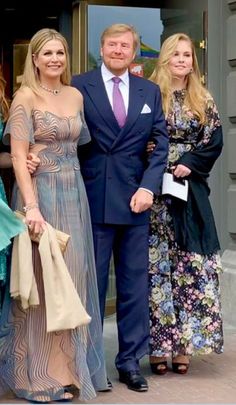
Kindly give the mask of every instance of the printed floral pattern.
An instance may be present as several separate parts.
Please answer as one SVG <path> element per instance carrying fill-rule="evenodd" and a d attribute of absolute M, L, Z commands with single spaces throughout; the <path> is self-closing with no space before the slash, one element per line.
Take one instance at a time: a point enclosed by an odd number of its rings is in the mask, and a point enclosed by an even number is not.
<path fill-rule="evenodd" d="M 220 303 L 219 274 L 223 271 L 218 253 L 203 256 L 193 252 L 185 252 L 180 250 L 175 241 L 172 219 L 169 210 L 170 199 L 166 197 L 160 197 L 155 200 L 151 213 L 149 245 L 150 331 L 151 336 L 150 345 L 150 355 L 157 356 L 207 354 L 211 352 L 221 353 L 223 349 L 223 339 L 221 309 Z M 173 108 L 167 119 L 167 124 L 170 140 L 168 167 L 172 166 L 185 152 L 193 149 L 198 141 L 198 135 L 202 128 L 199 122 L 183 104 L 186 91 L 175 91 L 173 95 Z M 200 142 L 203 146 L 208 142 L 215 127 L 220 125 L 219 115 L 213 101 L 210 97 L 206 105 L 207 123 L 203 129 L 203 136 Z"/>

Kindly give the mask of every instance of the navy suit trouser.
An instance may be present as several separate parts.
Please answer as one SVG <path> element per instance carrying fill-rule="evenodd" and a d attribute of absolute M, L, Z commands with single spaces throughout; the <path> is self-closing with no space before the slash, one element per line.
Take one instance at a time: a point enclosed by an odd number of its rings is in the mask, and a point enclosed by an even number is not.
<path fill-rule="evenodd" d="M 139 370 L 139 359 L 148 353 L 149 337 L 149 320 L 148 297 L 148 225 L 143 225 L 133 226 L 125 225 L 93 224 L 93 229 L 97 275 L 100 305 L 102 321 L 104 317 L 105 305 L 109 271 L 111 258 L 113 254 L 115 268 L 117 297 L 116 303 L 119 351 L 116 357 L 116 369 L 124 371 Z"/>

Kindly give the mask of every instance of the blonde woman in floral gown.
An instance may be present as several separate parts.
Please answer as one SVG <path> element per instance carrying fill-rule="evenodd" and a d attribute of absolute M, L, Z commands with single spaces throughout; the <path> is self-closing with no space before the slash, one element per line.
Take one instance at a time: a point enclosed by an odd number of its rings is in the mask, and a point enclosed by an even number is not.
<path fill-rule="evenodd" d="M 189 366 L 189 357 L 198 354 L 221 353 L 223 349 L 223 339 L 219 284 L 219 275 L 222 270 L 219 253 L 220 249 L 213 216 L 208 198 L 209 190 L 207 179 L 212 168 L 221 151 L 223 146 L 221 125 L 217 109 L 212 97 L 201 84 L 199 70 L 193 43 L 187 35 L 181 33 L 172 35 L 163 43 L 157 65 L 150 79 L 160 86 L 163 99 L 163 106 L 166 116 L 170 143 L 169 150 L 168 168 L 177 178 L 185 178 L 189 180 L 189 190 L 187 202 L 171 196 L 156 197 L 151 213 L 149 247 L 150 331 L 151 336 L 150 347 L 150 363 L 153 374 L 165 374 L 168 369 L 167 364 L 168 357 L 172 357 L 172 370 L 180 374 L 185 374 Z M 150 144 L 148 148 L 150 153 L 154 145 Z"/>

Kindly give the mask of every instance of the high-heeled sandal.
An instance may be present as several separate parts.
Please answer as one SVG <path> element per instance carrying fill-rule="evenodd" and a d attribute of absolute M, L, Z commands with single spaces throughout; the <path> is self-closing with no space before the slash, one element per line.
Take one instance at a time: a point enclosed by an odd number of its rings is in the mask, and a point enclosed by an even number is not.
<path fill-rule="evenodd" d="M 175 371 L 175 373 L 183 375 L 187 373 L 189 368 L 189 363 L 177 362 L 172 362 L 172 369 L 174 373 Z"/>
<path fill-rule="evenodd" d="M 162 361 L 160 362 L 150 363 L 150 366 L 152 373 L 159 375 L 165 375 L 168 370 L 167 361 Z"/>
<path fill-rule="evenodd" d="M 65 392 L 61 394 L 61 398 L 53 401 L 56 402 L 60 402 L 64 403 L 68 402 L 72 402 L 72 401 L 74 397 L 72 389 L 73 391 L 73 385 L 65 385 L 67 386 L 63 386 L 64 391 Z"/>

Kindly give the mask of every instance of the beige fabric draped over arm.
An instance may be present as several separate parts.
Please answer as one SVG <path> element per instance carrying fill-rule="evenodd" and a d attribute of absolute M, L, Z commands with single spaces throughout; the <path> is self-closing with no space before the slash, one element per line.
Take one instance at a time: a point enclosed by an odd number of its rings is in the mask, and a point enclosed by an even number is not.
<path fill-rule="evenodd" d="M 47 332 L 66 329 L 73 329 L 79 326 L 88 324 L 91 319 L 82 304 L 65 263 L 57 240 L 55 230 L 47 222 L 46 228 L 41 237 L 39 244 L 39 251 L 41 259 L 43 272 L 43 277 L 45 294 L 47 326 Z"/>
<path fill-rule="evenodd" d="M 91 319 L 82 304 L 65 263 L 56 237 L 56 233 L 50 224 L 46 223 L 46 228 L 41 237 L 38 248 L 41 260 L 43 281 L 44 285 L 47 326 L 47 332 L 57 331 L 75 328 L 89 323 Z M 10 292 L 12 297 L 20 299 L 23 309 L 27 309 L 32 305 L 40 305 L 39 300 L 37 287 L 33 271 L 32 254 L 32 248 L 28 229 L 14 239 L 11 272 Z"/>

